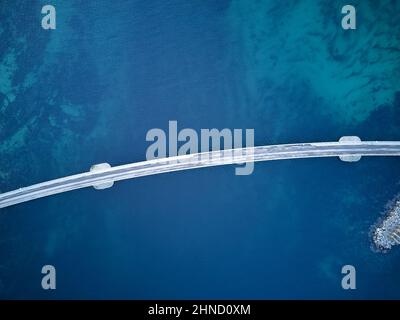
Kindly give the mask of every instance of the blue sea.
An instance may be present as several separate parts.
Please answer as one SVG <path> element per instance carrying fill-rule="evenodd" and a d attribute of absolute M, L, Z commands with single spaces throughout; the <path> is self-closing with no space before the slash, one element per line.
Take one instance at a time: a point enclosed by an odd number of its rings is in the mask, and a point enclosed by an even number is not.
<path fill-rule="evenodd" d="M 255 129 L 255 145 L 305 142 L 336 141 L 342 136 L 355 135 L 364 140 L 400 140 L 400 1 L 352 0 L 357 10 L 357 30 L 343 30 L 341 9 L 349 1 L 335 0 L 119 0 L 0 0 L 0 193 L 48 180 L 86 171 L 94 164 L 108 162 L 113 166 L 144 160 L 149 143 L 145 135 L 153 128 L 168 129 L 168 121 L 176 119 L 179 128 Z M 233 165 L 157 175 L 119 182 L 107 190 L 83 189 L 0 209 L 0 298 L 10 299 L 400 299 L 400 246 L 385 254 L 372 252 L 369 231 L 385 209 L 385 205 L 400 192 L 400 158 L 366 157 L 355 163 L 345 163 L 335 158 L 291 160 L 256 163 L 253 175 L 236 176 Z M 47 3 L 56 7 L 57 26 L 55 30 L 43 30 L 41 8 Z M 52 265 L 56 268 L 57 290 L 42 290 L 43 265 Z M 356 290 L 342 290 L 343 265 L 353 265 L 356 270 Z"/>

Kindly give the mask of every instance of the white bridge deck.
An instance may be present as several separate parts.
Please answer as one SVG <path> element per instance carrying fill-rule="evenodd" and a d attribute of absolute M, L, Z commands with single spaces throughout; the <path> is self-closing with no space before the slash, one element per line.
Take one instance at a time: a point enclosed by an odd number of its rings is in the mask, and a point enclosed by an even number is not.
<path fill-rule="evenodd" d="M 6 207 L 44 197 L 86 187 L 94 187 L 98 189 L 103 189 L 111 186 L 116 181 L 176 171 L 223 165 L 252 162 L 289 159 L 327 157 L 339 157 L 344 161 L 357 161 L 362 156 L 400 156 L 400 141 L 363 141 L 342 139 L 338 142 L 329 142 L 271 145 L 209 152 L 158 159 L 111 167 L 106 164 L 94 166 L 89 172 L 73 175 L 37 184 L 0 194 L 0 208 Z"/>

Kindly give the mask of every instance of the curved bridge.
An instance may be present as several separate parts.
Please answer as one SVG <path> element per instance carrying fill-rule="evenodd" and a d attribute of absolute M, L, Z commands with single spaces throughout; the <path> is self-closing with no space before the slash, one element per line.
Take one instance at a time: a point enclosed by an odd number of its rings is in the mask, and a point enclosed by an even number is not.
<path fill-rule="evenodd" d="M 73 175 L 37 184 L 0 194 L 0 208 L 6 207 L 36 199 L 81 188 L 92 187 L 99 189 L 104 189 L 110 187 L 117 181 L 151 175 L 184 170 L 223 165 L 262 161 L 305 158 L 330 157 L 338 157 L 343 161 L 353 162 L 358 160 L 363 156 L 400 156 L 400 141 L 362 141 L 357 137 L 343 137 L 337 142 L 328 142 L 272 145 L 207 152 L 145 161 L 112 167 L 106 163 L 93 166 L 89 172 Z"/>

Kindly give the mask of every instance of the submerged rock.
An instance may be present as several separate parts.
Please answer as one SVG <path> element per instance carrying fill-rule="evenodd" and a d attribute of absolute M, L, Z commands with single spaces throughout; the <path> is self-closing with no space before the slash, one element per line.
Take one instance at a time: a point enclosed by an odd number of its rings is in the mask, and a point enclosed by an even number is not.
<path fill-rule="evenodd" d="M 397 196 L 394 200 L 390 202 L 385 213 L 385 217 L 377 222 L 373 227 L 371 231 L 372 233 L 373 248 L 377 251 L 386 252 L 396 245 L 400 245 L 400 196 Z"/>

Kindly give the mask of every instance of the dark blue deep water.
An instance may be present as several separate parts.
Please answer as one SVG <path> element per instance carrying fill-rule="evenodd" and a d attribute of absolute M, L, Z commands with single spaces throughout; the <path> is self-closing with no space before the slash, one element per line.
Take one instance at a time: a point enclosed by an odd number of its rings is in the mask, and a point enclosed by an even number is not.
<path fill-rule="evenodd" d="M 168 129 L 168 120 L 177 120 L 179 128 L 255 128 L 255 145 L 319 141 L 335 141 L 345 135 L 357 135 L 366 140 L 400 140 L 400 3 L 396 1 L 352 1 L 357 9 L 357 30 L 341 29 L 341 9 L 348 1 L 314 0 L 231 0 L 153 0 L 149 1 L 67 0 L 0 0 L 0 191 L 4 192 L 35 183 L 88 170 L 92 164 L 106 162 L 115 165 L 144 160 L 147 147 L 146 132 L 152 128 Z M 235 176 L 233 166 L 227 166 L 153 176 L 121 182 L 106 190 L 84 189 L 1 209 L 0 216 L 0 297 L 54 299 L 86 298 L 183 299 L 211 298 L 337 298 L 350 299 L 373 298 L 400 298 L 400 247 L 386 254 L 374 253 L 370 248 L 369 228 L 379 217 L 387 202 L 400 192 L 400 161 L 395 158 L 365 158 L 357 163 L 347 163 L 331 158 L 256 163 L 253 175 Z M 57 272 L 57 290 L 44 291 L 41 287 L 41 267 L 47 264 L 55 265 Z M 341 289 L 341 267 L 347 264 L 355 266 L 357 273 L 357 290 Z M 57 30 L 43 30 L 41 9 L 44 4 L 53 4 L 57 11 Z"/>

